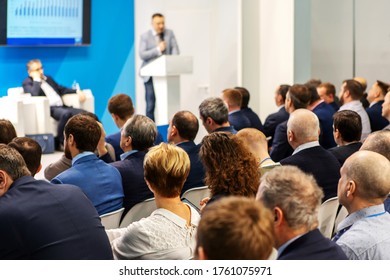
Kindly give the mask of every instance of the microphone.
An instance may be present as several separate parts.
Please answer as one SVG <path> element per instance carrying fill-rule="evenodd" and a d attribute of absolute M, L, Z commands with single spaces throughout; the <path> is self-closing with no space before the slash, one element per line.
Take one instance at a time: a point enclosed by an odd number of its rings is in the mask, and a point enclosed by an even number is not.
<path fill-rule="evenodd" d="M 160 40 L 163 41 L 164 41 L 164 32 L 162 32 L 158 35 L 160 36 Z"/>

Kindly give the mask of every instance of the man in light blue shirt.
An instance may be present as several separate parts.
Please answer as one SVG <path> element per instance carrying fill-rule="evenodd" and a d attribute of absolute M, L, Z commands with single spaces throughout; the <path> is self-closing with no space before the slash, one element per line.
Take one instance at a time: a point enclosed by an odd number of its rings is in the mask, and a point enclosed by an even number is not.
<path fill-rule="evenodd" d="M 341 204 L 347 208 L 349 214 L 344 221 L 339 224 L 336 235 L 333 240 L 341 247 L 349 259 L 356 259 L 367 260 L 371 259 L 380 260 L 390 260 L 390 214 L 386 212 L 383 203 L 390 191 L 390 184 L 389 180 L 390 168 L 390 161 L 383 156 L 377 153 L 369 151 L 359 151 L 348 158 L 341 169 L 341 177 L 338 187 L 338 197 Z"/>

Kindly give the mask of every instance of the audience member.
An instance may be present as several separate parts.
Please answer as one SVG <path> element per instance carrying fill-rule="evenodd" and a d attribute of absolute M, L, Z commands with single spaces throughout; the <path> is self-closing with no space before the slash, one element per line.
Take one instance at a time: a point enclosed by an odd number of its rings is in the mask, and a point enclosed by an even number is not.
<path fill-rule="evenodd" d="M 288 120 L 289 115 L 286 111 L 285 107 L 285 103 L 286 95 L 291 86 L 283 84 L 276 89 L 274 97 L 277 108 L 278 106 L 278 111 L 269 115 L 266 119 L 264 125 L 264 132 L 267 137 L 272 137 L 269 141 L 269 147 L 272 147 L 273 143 L 273 140 L 276 128 L 278 124 L 283 123 L 283 122 Z"/>
<path fill-rule="evenodd" d="M 250 197 L 254 197 L 258 188 L 260 174 L 255 156 L 251 154 L 242 142 L 237 136 L 229 133 L 219 133 L 212 133 L 204 137 L 200 151 L 200 157 L 204 165 L 206 173 L 205 183 L 209 188 L 211 192 L 211 196 L 210 200 L 206 199 L 201 202 L 202 207 L 206 203 L 211 203 L 225 196 L 236 195 Z"/>
<path fill-rule="evenodd" d="M 64 138 L 63 133 L 65 125 L 69 118 L 84 111 L 81 109 L 65 106 L 62 100 L 62 96 L 65 94 L 74 93 L 78 94 L 80 102 L 84 102 L 86 98 L 84 93 L 80 90 L 77 90 L 64 87 L 55 82 L 52 77 L 44 75 L 43 67 L 41 62 L 38 58 L 28 61 L 27 66 L 28 77 L 23 82 L 23 88 L 25 93 L 29 93 L 33 96 L 45 96 L 48 98 L 50 106 L 50 113 L 51 117 L 58 121 L 57 136 L 55 139 L 56 150 L 62 150 L 63 148 Z"/>
<path fill-rule="evenodd" d="M 362 87 L 360 83 L 354 80 L 345 80 L 341 86 L 341 90 L 339 94 L 340 100 L 342 106 L 340 107 L 339 111 L 350 110 L 354 111 L 360 115 L 362 122 L 362 135 L 361 140 L 365 140 L 370 132 L 371 134 L 371 128 L 369 118 L 367 114 L 360 101 L 363 95 Z"/>
<path fill-rule="evenodd" d="M 30 174 L 21 155 L 14 149 L 1 143 L 0 148 L 0 171 L 2 183 L 0 187 L 0 241 L 0 259 L 14 260 L 19 259 L 61 260 L 102 259 L 112 259 L 112 254 L 107 236 L 94 207 L 78 187 L 67 185 L 54 186 L 46 181 L 33 179 Z"/>
<path fill-rule="evenodd" d="M 233 89 L 225 89 L 222 93 L 222 98 L 227 106 L 228 108 L 229 113 L 228 118 L 229 122 L 234 128 L 237 131 L 242 130 L 240 129 L 251 127 L 251 123 L 248 117 L 242 112 L 241 108 L 242 100 L 242 96 L 240 91 Z"/>
<path fill-rule="evenodd" d="M 311 111 L 304 109 L 299 109 L 291 113 L 288 123 L 288 142 L 294 150 L 293 155 L 280 161 L 281 165 L 293 165 L 298 167 L 305 172 L 313 175 L 317 182 L 324 192 L 324 201 L 337 195 L 337 184 L 338 184 L 340 165 L 336 158 L 331 153 L 320 146 L 318 141 L 319 129 L 319 121 L 316 115 Z"/>
<path fill-rule="evenodd" d="M 129 119 L 128 119 L 122 128 L 121 133 L 120 147 L 125 152 L 120 156 L 122 160 L 111 163 L 121 174 L 124 194 L 123 207 L 125 208 L 122 217 L 136 204 L 145 200 L 153 197 L 153 193 L 151 192 L 146 184 L 144 177 L 144 169 L 143 164 L 145 156 L 151 146 L 152 147 L 156 137 L 157 131 L 156 125 L 152 120 L 145 116 L 139 115 L 134 115 Z"/>
<path fill-rule="evenodd" d="M 328 150 L 337 158 L 341 167 L 347 158 L 354 153 L 359 150 L 362 145 L 360 141 L 361 137 L 362 129 L 361 116 L 354 111 L 348 110 L 345 110 L 337 112 L 333 115 L 334 138 L 338 146 Z"/>
<path fill-rule="evenodd" d="M 383 203 L 388 196 L 390 189 L 389 177 L 390 171 L 390 161 L 383 156 L 377 153 L 369 151 L 359 151 L 348 158 L 340 171 L 341 177 L 338 187 L 338 197 L 340 202 L 347 210 L 349 215 L 338 225 L 337 232 L 333 240 L 341 247 L 349 259 L 370 260 L 370 259 L 381 260 L 390 260 L 390 214 L 386 212 Z"/>
<path fill-rule="evenodd" d="M 323 197 L 323 193 L 317 184 L 313 176 L 306 174 L 296 167 L 292 166 L 277 167 L 266 173 L 261 179 L 261 183 L 257 195 L 257 200 L 261 201 L 274 215 L 274 228 L 275 246 L 278 250 L 278 260 L 331 260 L 346 259 L 345 255 L 339 246 L 322 235 L 318 228 L 318 212 Z"/>
<path fill-rule="evenodd" d="M 64 130 L 65 140 L 65 153 L 67 158 L 72 158 L 72 167 L 53 178 L 51 182 L 55 184 L 72 184 L 80 187 L 96 208 L 100 215 L 114 211 L 122 207 L 123 197 L 122 179 L 118 170 L 99 159 L 94 153 L 101 136 L 101 130 L 97 122 L 92 118 L 88 116 L 79 114 L 71 118 L 67 123 Z"/>
<path fill-rule="evenodd" d="M 25 137 L 16 137 L 7 145 L 13 148 L 19 152 L 22 156 L 30 173 L 33 177 L 40 171 L 42 167 L 41 162 L 42 153 L 42 149 L 38 142 L 31 138 Z"/>
<path fill-rule="evenodd" d="M 224 198 L 214 203 L 205 209 L 200 220 L 197 233 L 197 251 L 198 259 L 223 260 L 267 260 L 273 249 L 274 240 L 273 233 L 273 217 L 270 211 L 255 200 L 243 197 L 233 197 Z"/>
<path fill-rule="evenodd" d="M 200 143 L 198 146 L 193 142 L 198 132 L 199 126 L 198 120 L 195 115 L 188 111 L 178 111 L 173 117 L 170 121 L 169 124 L 167 136 L 168 142 L 177 146 L 183 149 L 188 154 L 190 161 L 190 172 L 186 180 L 182 189 L 182 194 L 189 189 L 196 187 L 200 187 L 205 185 L 204 181 L 205 175 L 203 165 L 199 157 Z"/>
<path fill-rule="evenodd" d="M 17 137 L 17 134 L 15 128 L 11 122 L 9 120 L 5 119 L 0 119 L 0 144 L 7 144 L 11 142 L 13 138 Z"/>
<path fill-rule="evenodd" d="M 242 87 L 235 87 L 234 89 L 239 91 L 242 94 L 241 110 L 244 114 L 250 121 L 251 125 L 249 127 L 257 129 L 263 132 L 264 132 L 263 124 L 262 123 L 258 115 L 250 108 L 248 106 L 250 99 L 250 94 L 248 90 L 246 88 Z"/>
<path fill-rule="evenodd" d="M 324 83 L 322 83 L 317 87 L 317 91 L 321 99 L 323 100 L 328 104 L 332 106 L 335 111 L 338 111 L 340 106 L 339 105 L 336 101 L 336 89 L 334 85 L 328 82 Z"/>
<path fill-rule="evenodd" d="M 221 98 L 215 97 L 211 97 L 204 100 L 199 106 L 200 119 L 201 119 L 203 125 L 208 133 L 217 132 L 229 132 L 234 134 L 238 132 L 230 125 L 228 117 L 229 112 L 227 106 Z"/>
<path fill-rule="evenodd" d="M 384 103 L 382 105 L 382 116 L 388 120 L 390 123 L 390 94 L 386 94 L 384 101 Z M 390 124 L 383 128 L 385 130 L 390 130 Z"/>
<path fill-rule="evenodd" d="M 389 124 L 388 120 L 382 116 L 382 104 L 384 103 L 384 99 L 387 92 L 390 87 L 390 85 L 378 80 L 373 84 L 373 85 L 368 93 L 367 99 L 370 104 L 366 111 L 369 117 L 370 121 L 371 128 L 373 132 L 376 131 L 381 130 Z"/>
<path fill-rule="evenodd" d="M 367 87 L 367 80 L 365 78 L 361 77 L 355 77 L 352 79 L 358 82 L 359 82 L 362 88 L 363 94 L 362 99 L 361 97 L 360 101 L 365 109 L 369 107 L 369 103 L 368 98 L 367 100 L 368 95 L 366 91 Z"/>
<path fill-rule="evenodd" d="M 292 154 L 293 150 L 289 144 L 287 138 L 287 121 L 284 121 L 277 126 L 275 132 L 274 138 L 270 155 L 272 159 L 276 162 L 278 162 Z M 311 96 L 306 86 L 298 84 L 294 84 L 289 90 L 286 96 L 285 107 L 286 111 L 290 114 L 294 111 L 301 108 L 307 108 L 310 101 Z"/>
<path fill-rule="evenodd" d="M 319 143 L 323 148 L 328 149 L 336 146 L 333 135 L 333 127 L 332 129 L 333 121 L 332 117 L 335 112 L 332 106 L 324 102 L 320 97 L 317 91 L 317 88 L 312 84 L 305 84 L 309 91 L 311 96 L 310 103 L 308 109 L 315 113 L 319 120 L 320 124 L 320 128 Z"/>
<path fill-rule="evenodd" d="M 390 161 L 390 131 L 388 130 L 380 130 L 382 131 L 377 131 L 370 134 L 364 142 L 361 147 L 360 150 L 366 150 L 375 152 L 380 154 L 384 156 Z"/>
<path fill-rule="evenodd" d="M 200 217 L 197 211 L 193 208 L 185 203 L 181 202 L 180 195 L 183 185 L 189 173 L 190 167 L 190 162 L 187 153 L 182 149 L 168 144 L 162 143 L 159 145 L 151 148 L 145 157 L 144 167 L 145 175 L 145 179 L 150 189 L 154 194 L 157 208 L 150 216 L 139 221 L 131 224 L 126 228 L 107 230 L 107 233 L 110 239 L 115 259 L 189 259 L 193 258 L 196 247 L 196 231 Z"/>

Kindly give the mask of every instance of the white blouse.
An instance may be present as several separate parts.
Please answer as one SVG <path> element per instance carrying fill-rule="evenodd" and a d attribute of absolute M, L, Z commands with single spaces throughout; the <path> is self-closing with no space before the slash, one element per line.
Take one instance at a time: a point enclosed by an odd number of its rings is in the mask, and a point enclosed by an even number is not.
<path fill-rule="evenodd" d="M 160 208 L 156 210 L 149 216 L 131 224 L 126 228 L 111 229 L 106 231 L 111 243 L 112 248 L 115 259 L 149 259 L 153 260 L 166 259 L 191 259 L 194 255 L 196 244 L 196 231 L 200 218 L 200 214 L 189 205 L 191 212 L 191 222 L 190 226 L 186 226 L 186 221 L 180 217 L 166 209 Z"/>

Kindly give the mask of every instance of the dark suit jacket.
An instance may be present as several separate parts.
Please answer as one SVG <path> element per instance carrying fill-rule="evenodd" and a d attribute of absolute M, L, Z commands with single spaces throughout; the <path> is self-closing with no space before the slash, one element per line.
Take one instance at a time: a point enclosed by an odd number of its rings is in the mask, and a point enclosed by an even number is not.
<path fill-rule="evenodd" d="M 231 126 L 227 127 L 220 127 L 214 130 L 213 132 L 229 132 L 233 134 L 237 134 L 237 131 L 232 127 L 234 126 Z"/>
<path fill-rule="evenodd" d="M 320 135 L 319 139 L 320 145 L 326 149 L 328 149 L 336 146 L 333 135 L 333 115 L 335 112 L 331 105 L 328 104 L 324 102 L 323 102 L 319 104 L 313 109 L 313 113 L 315 113 L 319 119 L 321 132 Z"/>
<path fill-rule="evenodd" d="M 276 128 L 270 155 L 273 161 L 278 162 L 285 158 L 289 156 L 293 153 L 293 149 L 288 142 L 287 135 L 287 120 L 278 125 Z"/>
<path fill-rule="evenodd" d="M 196 187 L 204 186 L 205 171 L 202 163 L 199 157 L 199 152 L 201 145 L 196 145 L 192 140 L 187 142 L 183 142 L 176 145 L 184 150 L 185 150 L 189 157 L 190 161 L 190 172 L 184 184 L 181 194 L 182 194 L 189 189 Z"/>
<path fill-rule="evenodd" d="M 272 146 L 275 132 L 277 126 L 281 123 L 288 120 L 289 116 L 284 107 L 282 107 L 278 111 L 274 113 L 269 115 L 266 119 L 264 125 L 264 132 L 267 137 L 271 136 L 273 138 L 268 142 L 270 148 Z"/>
<path fill-rule="evenodd" d="M 31 77 L 27 77 L 23 82 L 23 88 L 25 93 L 31 93 L 32 96 L 46 96 L 42 89 L 41 88 L 41 82 L 37 82 L 32 79 Z M 46 82 L 61 96 L 65 94 L 72 93 L 77 92 L 73 89 L 67 88 L 60 85 L 55 82 L 50 76 L 46 76 Z"/>
<path fill-rule="evenodd" d="M 318 229 L 315 229 L 303 235 L 294 241 L 286 247 L 278 257 L 278 260 L 348 260 L 345 254 L 339 246 L 334 242 L 324 237 Z"/>
<path fill-rule="evenodd" d="M 360 142 L 356 142 L 347 145 L 336 147 L 334 147 L 328 150 L 330 152 L 336 157 L 342 167 L 346 159 L 354 153 L 358 151 L 362 145 L 362 143 Z"/>
<path fill-rule="evenodd" d="M 143 164 L 145 156 L 145 152 L 139 151 L 130 155 L 124 160 L 111 163 L 120 173 L 122 178 L 122 182 L 124 193 L 124 197 L 123 206 L 125 209 L 122 217 L 136 204 L 150 198 L 154 197 L 153 193 L 149 189 L 144 179 L 144 171 Z"/>
<path fill-rule="evenodd" d="M 328 104 L 331 106 L 332 106 L 336 113 L 339 109 L 340 107 L 335 101 Z"/>
<path fill-rule="evenodd" d="M 263 132 L 264 134 L 264 128 L 262 123 L 259 117 L 252 109 L 247 107 L 248 108 L 245 108 L 241 109 L 242 113 L 249 119 L 250 123 L 250 127 L 253 128 L 257 129 Z"/>
<path fill-rule="evenodd" d="M 296 166 L 305 172 L 313 175 L 316 180 L 318 184 L 322 189 L 324 193 L 323 202 L 329 198 L 337 196 L 337 191 L 338 181 L 340 177 L 340 165 L 338 161 L 331 153 L 320 146 L 316 146 L 311 148 L 305 149 L 291 156 L 280 161 L 281 165 L 291 165 Z"/>
<path fill-rule="evenodd" d="M 389 124 L 388 120 L 383 117 L 382 116 L 382 105 L 385 101 L 379 101 L 372 106 L 367 108 L 366 111 L 369 117 L 371 126 L 372 132 L 376 131 L 381 130 Z"/>
<path fill-rule="evenodd" d="M 70 185 L 60 185 L 56 186 L 42 180 L 36 180 L 29 175 L 15 180 L 6 194 L 0 197 L 0 259 L 42 259 L 46 260 L 57 259 L 71 259 L 75 260 L 88 259 L 109 259 L 113 258 L 110 244 L 97 212 L 93 205 L 78 187 Z"/>
<path fill-rule="evenodd" d="M 234 128 L 234 129 L 238 131 L 242 129 L 251 127 L 251 122 L 241 110 L 229 114 L 228 120 L 229 118 L 229 122 Z"/>

